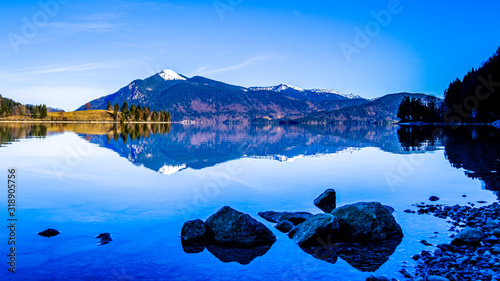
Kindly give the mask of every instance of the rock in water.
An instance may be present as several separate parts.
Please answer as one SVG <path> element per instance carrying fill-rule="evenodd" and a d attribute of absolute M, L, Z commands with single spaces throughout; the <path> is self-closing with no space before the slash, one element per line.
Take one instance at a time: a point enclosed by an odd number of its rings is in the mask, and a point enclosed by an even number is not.
<path fill-rule="evenodd" d="M 436 196 L 431 196 L 429 199 L 429 201 L 433 202 L 441 200 L 440 199 L 440 198 Z"/>
<path fill-rule="evenodd" d="M 107 244 L 113 240 L 111 237 L 110 233 L 102 233 L 95 238 L 100 239 L 99 244 L 102 245 Z"/>
<path fill-rule="evenodd" d="M 336 209 L 331 213 L 338 218 L 342 238 L 348 241 L 355 242 L 380 242 L 392 237 L 398 237 L 403 236 L 402 230 L 400 226 L 387 208 L 380 203 L 376 202 L 362 202 L 344 206 Z"/>
<path fill-rule="evenodd" d="M 285 220 L 288 221 L 292 222 L 295 225 L 302 223 L 313 215 L 311 213 L 305 212 L 283 212 L 278 218 L 278 222 L 285 221 Z"/>
<path fill-rule="evenodd" d="M 284 233 L 287 233 L 293 229 L 295 225 L 292 222 L 285 220 L 281 221 L 275 226 L 275 228 Z"/>
<path fill-rule="evenodd" d="M 202 220 L 198 219 L 194 220 L 185 222 L 182 228 L 181 233 L 181 237 L 182 241 L 186 244 L 201 244 L 205 243 L 206 237 L 206 231 L 205 224 Z"/>
<path fill-rule="evenodd" d="M 291 222 L 295 225 L 299 224 L 303 222 L 308 218 L 312 216 L 312 214 L 307 212 L 283 212 L 267 211 L 265 212 L 259 212 L 258 215 L 270 222 L 277 223 L 286 220 Z"/>
<path fill-rule="evenodd" d="M 459 246 L 469 244 L 479 244 L 485 237 L 481 230 L 474 228 L 467 227 L 455 236 L 455 237 L 451 244 Z"/>
<path fill-rule="evenodd" d="M 294 228 L 291 235 L 293 239 L 298 245 L 302 247 L 306 247 L 323 244 L 329 243 L 333 243 L 337 242 L 339 234 L 339 225 L 338 221 L 336 217 L 330 214 L 323 213 L 321 214 L 315 215 L 309 218 L 305 221 Z"/>
<path fill-rule="evenodd" d="M 282 213 L 280 212 L 270 211 L 266 211 L 264 212 L 260 212 L 257 214 L 266 220 L 270 222 L 277 223 L 278 223 L 278 220 Z"/>
<path fill-rule="evenodd" d="M 39 235 L 43 237 L 47 237 L 47 238 L 51 237 L 56 236 L 59 234 L 60 234 L 60 232 L 54 229 L 49 229 L 51 228 L 47 229 L 41 232 L 37 233 Z"/>
<path fill-rule="evenodd" d="M 207 219 L 205 223 L 207 233 L 205 234 L 215 242 L 221 245 L 236 247 L 252 247 L 273 244 L 276 240 L 276 236 L 263 224 L 257 221 L 249 215 L 235 210 L 228 206 L 225 206 Z"/>
<path fill-rule="evenodd" d="M 314 200 L 314 205 L 316 206 L 323 211 L 327 213 L 331 213 L 336 207 L 336 193 L 334 189 L 327 189 L 327 190 Z"/>

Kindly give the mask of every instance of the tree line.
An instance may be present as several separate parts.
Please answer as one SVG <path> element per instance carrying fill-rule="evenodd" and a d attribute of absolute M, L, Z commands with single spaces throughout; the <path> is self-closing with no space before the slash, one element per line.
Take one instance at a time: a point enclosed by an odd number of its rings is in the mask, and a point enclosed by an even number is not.
<path fill-rule="evenodd" d="M 462 79 L 457 78 L 451 82 L 444 95 L 444 102 L 447 108 L 443 116 L 444 122 L 491 122 L 500 119 L 500 47 L 495 54 L 486 61 L 477 69 L 472 68 Z"/>
<path fill-rule="evenodd" d="M 439 108 L 434 99 L 423 101 L 422 99 L 414 97 L 405 96 L 402 101 L 398 109 L 397 117 L 403 122 L 428 122 L 432 123 L 437 122 L 441 122 L 442 118 L 441 113 L 442 109 L 440 105 Z"/>
<path fill-rule="evenodd" d="M 24 105 L 20 103 L 7 98 L 3 98 L 0 94 L 0 117 L 4 118 L 12 116 L 23 116 L 32 118 L 37 119 L 42 119 L 46 118 L 48 114 L 48 110 L 46 105 Z"/>
<path fill-rule="evenodd" d="M 133 104 L 129 106 L 125 100 L 120 107 L 118 103 L 116 103 L 112 107 L 110 101 L 108 101 L 107 106 L 107 111 L 113 111 L 113 117 L 115 121 L 125 122 L 132 121 L 139 122 L 143 121 L 160 122 L 171 122 L 171 116 L 170 112 L 162 110 L 157 111 L 153 110 L 149 107 L 138 105 Z"/>
<path fill-rule="evenodd" d="M 489 123 L 500 119 L 500 47 L 495 54 L 486 61 L 477 69 L 473 68 L 461 79 L 457 78 L 449 84 L 448 88 L 444 91 L 444 102 L 438 106 L 436 104 L 425 102 L 419 99 L 405 97 L 401 103 L 398 110 L 398 118 L 403 122 L 420 122 L 467 123 Z"/>

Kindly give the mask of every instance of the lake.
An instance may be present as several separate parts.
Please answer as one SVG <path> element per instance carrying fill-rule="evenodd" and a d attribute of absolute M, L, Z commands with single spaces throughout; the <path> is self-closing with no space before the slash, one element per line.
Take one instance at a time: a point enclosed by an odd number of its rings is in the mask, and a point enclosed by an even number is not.
<path fill-rule="evenodd" d="M 120 126 L 91 124 L 0 124 L 0 162 L 5 186 L 9 167 L 17 169 L 16 208 L 16 274 L 8 273 L 9 233 L 1 230 L 0 251 L 2 258 L 0 280 L 364 280 L 372 274 L 403 279 L 398 272 L 404 265 L 410 272 L 414 263 L 411 257 L 425 249 L 434 250 L 433 246 L 424 246 L 420 241 L 425 240 L 435 245 L 451 241 L 448 222 L 431 216 L 407 213 L 403 210 L 417 210 L 413 203 L 428 202 L 429 196 L 438 196 L 441 204 L 482 205 L 495 202 L 500 188 L 500 130 L 493 127 L 412 127 L 355 125 L 316 126 L 186 125 L 177 124 Z M 256 215 L 261 211 L 302 211 L 321 213 L 312 201 L 328 187 L 337 190 L 337 206 L 363 201 L 376 201 L 395 208 L 394 216 L 405 234 L 402 242 L 387 256 L 382 264 L 372 264 L 369 255 L 346 253 L 334 263 L 325 261 L 305 252 L 268 222 Z M 225 205 L 249 214 L 270 228 L 279 240 L 268 250 L 243 262 L 215 249 L 208 249 L 196 254 L 186 253 L 181 245 L 180 231 L 185 221 L 199 218 L 204 220 Z M 6 185 L 0 199 L 4 223 L 8 225 Z M 107 245 L 98 245 L 96 235 L 109 232 L 114 240 Z M 48 228 L 54 228 L 61 232 L 57 237 L 45 238 L 36 234 Z"/>

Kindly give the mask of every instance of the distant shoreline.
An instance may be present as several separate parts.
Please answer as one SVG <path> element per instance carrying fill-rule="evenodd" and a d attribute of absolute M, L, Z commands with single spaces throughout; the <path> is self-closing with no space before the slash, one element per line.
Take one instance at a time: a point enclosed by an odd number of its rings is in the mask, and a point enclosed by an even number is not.
<path fill-rule="evenodd" d="M 46 123 L 44 124 L 51 123 L 68 123 L 73 124 L 77 123 L 86 124 L 190 124 L 190 122 L 162 122 L 140 121 L 129 121 L 125 122 L 103 121 L 72 121 L 66 120 L 68 121 L 46 120 L 0 120 L 0 123 Z"/>
<path fill-rule="evenodd" d="M 497 121 L 496 122 L 486 123 L 438 123 L 418 122 L 409 122 L 395 123 L 393 124 L 404 126 L 492 126 L 496 127 L 495 124 Z"/>

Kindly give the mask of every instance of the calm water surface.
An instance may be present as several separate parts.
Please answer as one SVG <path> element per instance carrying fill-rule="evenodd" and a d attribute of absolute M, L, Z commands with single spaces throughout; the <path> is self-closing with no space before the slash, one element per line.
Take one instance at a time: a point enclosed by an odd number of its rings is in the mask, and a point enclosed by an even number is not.
<path fill-rule="evenodd" d="M 441 204 L 463 204 L 496 201 L 499 188 L 500 130 L 487 127 L 436 130 L 432 127 L 415 128 L 355 126 L 301 127 L 259 127 L 238 125 L 196 126 L 132 126 L 124 128 L 101 125 L 0 125 L 0 167 L 6 183 L 8 167 L 18 168 L 17 209 L 17 274 L 7 272 L 8 234 L 5 228 L 0 232 L 1 280 L 348 280 L 363 280 L 372 273 L 359 270 L 360 266 L 347 257 L 340 257 L 334 265 L 307 254 L 271 224 L 256 215 L 260 210 L 321 212 L 313 204 L 313 200 L 327 188 L 335 188 L 339 205 L 363 201 L 377 201 L 395 208 L 394 215 L 403 228 L 405 238 L 384 264 L 372 270 L 378 275 L 402 278 L 397 271 L 403 266 L 411 268 L 414 264 L 411 256 L 425 249 L 434 250 L 419 243 L 423 238 L 434 245 L 450 241 L 447 222 L 433 217 L 404 213 L 406 209 L 417 210 L 412 204 L 426 201 L 432 195 L 440 197 Z M 197 255 L 184 253 L 180 240 L 180 229 L 186 220 L 200 218 L 204 220 L 225 205 L 250 214 L 273 230 L 279 240 L 264 255 L 257 257 L 246 265 L 235 262 L 223 262 L 206 249 Z M 94 236 L 108 231 L 114 239 L 110 244 L 99 246 Z M 56 228 L 61 234 L 50 239 L 35 234 L 48 228 Z M 0 198 L 4 223 L 7 219 L 7 191 Z"/>

